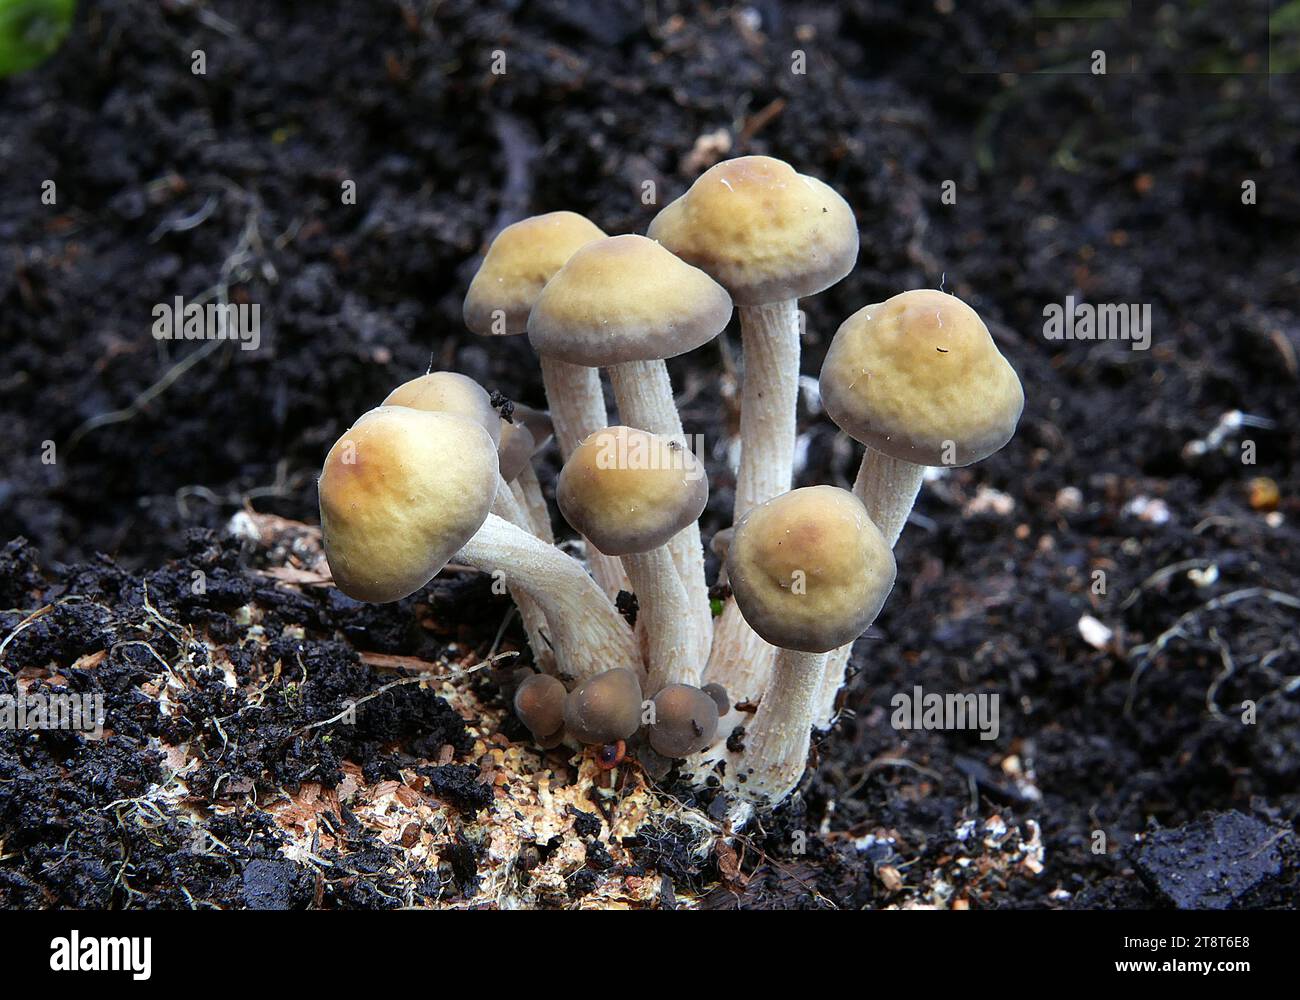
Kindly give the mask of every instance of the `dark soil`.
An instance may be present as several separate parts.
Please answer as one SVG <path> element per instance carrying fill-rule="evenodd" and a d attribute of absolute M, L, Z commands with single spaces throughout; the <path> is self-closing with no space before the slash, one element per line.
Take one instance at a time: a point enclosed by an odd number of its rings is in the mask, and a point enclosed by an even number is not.
<path fill-rule="evenodd" d="M 1017 438 L 992 458 L 927 486 L 897 549 L 900 585 L 860 652 L 842 718 L 799 797 L 762 825 L 735 878 L 726 857 L 701 867 L 671 830 L 644 831 L 630 846 L 638 863 L 716 905 L 875 906 L 898 900 L 961 849 L 953 834 L 965 819 L 1041 824 L 1045 869 L 970 886 L 963 896 L 978 907 L 1295 905 L 1300 794 L 1300 385 L 1297 381 L 1300 117 L 1296 75 L 1269 74 L 1268 2 L 1169 5 L 1113 19 L 1039 19 L 1032 4 L 772 3 L 708 10 L 635 0 L 291 5 L 85 2 L 65 47 L 41 68 L 0 84 L 0 419 L 0 541 L 0 637 L 47 603 L 53 608 L 12 637 L 0 660 L 0 689 L 12 691 L 17 668 L 55 666 L 60 683 L 105 694 L 112 737 L 0 733 L 0 906 L 390 906 L 473 892 L 480 848 L 467 840 L 412 894 L 391 845 L 353 842 L 322 881 L 278 859 L 275 825 L 240 792 L 253 785 L 337 784 L 345 760 L 378 781 L 413 757 L 440 759 L 428 792 L 470 817 L 482 806 L 461 718 L 431 692 L 400 685 L 357 707 L 356 726 L 304 729 L 393 680 L 359 661 L 357 650 L 436 658 L 454 641 L 486 653 L 505 610 L 480 577 L 451 575 L 397 606 L 365 607 L 328 590 L 276 588 L 224 526 L 242 508 L 313 523 L 316 474 L 327 447 L 354 418 L 429 365 L 458 369 L 515 400 L 544 406 L 538 370 L 522 337 L 488 344 L 462 330 L 459 304 L 485 242 L 502 225 L 530 213 L 570 207 L 612 232 L 643 231 L 655 209 L 640 198 L 651 180 L 662 204 L 690 184 L 697 138 L 724 129 L 735 153 L 777 154 L 841 190 L 861 220 L 862 256 L 852 276 L 807 303 L 804 373 L 815 375 L 832 331 L 849 312 L 908 287 L 943 285 L 978 308 L 1025 384 L 1027 405 Z M 735 424 L 720 345 L 672 362 L 686 427 L 716 449 L 705 536 L 726 525 L 732 482 L 720 458 Z M 261 307 L 261 348 L 155 341 L 152 306 L 216 292 Z M 195 809 L 224 850 L 197 849 L 183 815 L 137 816 L 131 800 L 159 774 L 161 746 L 184 738 L 211 750 Z M 1000 735 L 891 728 L 891 698 L 916 686 L 1001 695 Z M 1066 299 L 1151 305 L 1152 347 L 1045 340 L 1042 309 Z M 1207 828 L 1229 856 L 1271 851 L 1240 894 L 1169 892 L 1161 858 L 1204 859 Z M 806 411 L 807 461 L 799 481 L 849 483 L 857 459 L 826 419 Z M 186 670 L 186 699 L 167 717 L 138 687 L 158 656 Z M 239 677 L 275 677 L 258 707 L 225 685 L 190 630 L 221 641 Z M 1260 418 L 1195 455 L 1186 449 L 1235 409 Z M 270 645 L 251 644 L 237 608 L 263 607 Z M 574 898 L 599 878 L 602 850 L 591 846 Z M 1079 632 L 1085 614 L 1113 630 L 1099 649 Z M 1107 52 L 1106 75 L 1089 72 L 1094 50 Z M 1160 827 L 1149 857 L 1134 837 Z"/>

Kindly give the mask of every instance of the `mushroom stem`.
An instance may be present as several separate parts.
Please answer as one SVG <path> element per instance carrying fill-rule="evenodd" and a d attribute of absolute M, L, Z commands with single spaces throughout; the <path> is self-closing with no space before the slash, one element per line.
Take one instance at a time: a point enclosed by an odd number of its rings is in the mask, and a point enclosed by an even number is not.
<path fill-rule="evenodd" d="M 676 406 L 666 365 L 662 360 L 624 362 L 610 367 L 609 372 L 621 423 L 682 443 L 682 447 L 689 447 Z M 703 547 L 697 522 L 693 523 L 672 538 L 667 545 L 686 594 L 690 615 L 691 641 L 697 651 L 696 662 L 706 662 L 712 642 L 712 618 L 704 570 Z"/>
<path fill-rule="evenodd" d="M 755 306 L 739 306 L 744 363 L 741 412 L 741 456 L 735 491 L 734 520 L 738 521 L 753 507 L 791 489 L 796 431 L 796 415 L 800 353 L 800 334 L 797 301 L 792 299 Z"/>
<path fill-rule="evenodd" d="M 734 770 L 737 791 L 751 801 L 773 803 L 782 800 L 796 787 L 806 767 L 811 738 L 810 733 L 827 654 L 779 649 L 769 682 L 752 721 L 745 729 L 744 746 L 738 765 Z"/>
<path fill-rule="evenodd" d="M 523 505 L 530 515 L 535 533 L 542 540 L 551 544 L 555 543 L 550 514 L 535 470 L 530 461 L 517 477 L 513 486 L 517 486 L 523 501 Z"/>
<path fill-rule="evenodd" d="M 895 546 L 922 486 L 925 466 L 888 456 L 867 446 L 852 490 L 863 503 L 888 545 Z M 829 729 L 833 716 L 836 696 L 844 683 L 854 644 L 850 643 L 831 652 L 828 656 L 816 714 L 817 729 Z"/>
<path fill-rule="evenodd" d="M 516 585 L 507 582 L 507 589 L 518 610 L 536 664 L 544 673 L 553 674 L 555 670 L 555 655 L 546 637 L 547 619 L 541 607 L 533 597 Z M 527 531 L 533 532 L 532 519 L 519 502 L 511 487 L 502 480 L 498 484 L 497 494 L 492 505 L 492 512 L 507 521 Z"/>
<path fill-rule="evenodd" d="M 691 612 L 686 592 L 677 573 L 667 544 L 646 552 L 622 555 L 622 561 L 639 603 L 638 623 L 642 623 L 647 642 L 648 682 L 644 694 L 651 698 L 668 684 L 686 684 L 698 687 L 702 664 L 696 659 L 697 647 L 692 645 Z"/>
<path fill-rule="evenodd" d="M 852 490 L 863 503 L 888 545 L 892 548 L 901 534 L 921 488 L 926 467 L 908 461 L 892 458 L 873 448 L 867 446 Z"/>
<path fill-rule="evenodd" d="M 705 680 L 723 685 L 735 701 L 747 701 L 755 698 L 762 693 L 770 675 L 777 649 L 755 633 L 745 620 L 733 598 L 728 598 L 715 627 L 713 644 L 705 672 Z"/>
<path fill-rule="evenodd" d="M 540 366 L 556 439 L 564 460 L 587 436 L 609 424 L 598 370 L 562 361 L 540 354 Z M 627 589 L 628 583 L 619 559 L 605 555 L 588 543 L 586 547 L 592 573 L 607 595 L 614 598 L 620 590 Z"/>
<path fill-rule="evenodd" d="M 460 559 L 487 572 L 502 572 L 511 586 L 516 585 L 537 600 L 547 618 L 560 674 L 581 680 L 623 666 L 641 675 L 641 664 L 633 633 L 610 601 L 577 561 L 495 514 L 490 514 L 480 529 L 462 549 Z"/>

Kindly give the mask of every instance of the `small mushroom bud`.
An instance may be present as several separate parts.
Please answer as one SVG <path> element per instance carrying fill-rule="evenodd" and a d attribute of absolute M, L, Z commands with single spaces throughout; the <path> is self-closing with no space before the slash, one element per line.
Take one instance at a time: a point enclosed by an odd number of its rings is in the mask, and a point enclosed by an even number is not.
<path fill-rule="evenodd" d="M 718 706 L 709 693 L 690 685 L 672 684 L 663 688 L 654 696 L 655 720 L 649 727 L 649 744 L 657 753 L 670 758 L 683 758 L 703 750 L 711 743 L 716 732 L 719 717 Z"/>
<path fill-rule="evenodd" d="M 491 435 L 494 443 L 498 443 L 500 436 L 500 418 L 491 404 L 489 394 L 476 381 L 462 374 L 448 371 L 435 371 L 406 382 L 392 391 L 382 405 L 387 406 L 402 406 L 425 411 L 450 412 L 475 420 Z"/>
<path fill-rule="evenodd" d="M 703 686 L 702 690 L 714 700 L 720 717 L 726 715 L 731 709 L 730 699 L 724 685 L 714 682 Z"/>
<path fill-rule="evenodd" d="M 523 424 L 500 420 L 500 440 L 498 446 L 498 453 L 502 479 L 509 483 L 515 481 L 529 464 L 535 449 L 535 442 L 532 432 Z"/>
<path fill-rule="evenodd" d="M 329 450 L 318 484 L 323 544 L 334 581 L 341 591 L 358 600 L 381 603 L 399 600 L 424 586 L 481 528 L 489 514 L 499 480 L 495 448 L 488 432 L 478 422 L 449 413 L 385 405 L 363 415 Z"/>
<path fill-rule="evenodd" d="M 545 739 L 560 733 L 564 724 L 564 706 L 567 693 L 562 683 L 554 677 L 543 674 L 533 674 L 520 685 L 514 697 L 515 714 L 534 735 Z"/>
<path fill-rule="evenodd" d="M 567 521 L 605 554 L 620 556 L 639 603 L 648 649 L 649 693 L 668 683 L 697 682 L 703 665 L 691 604 L 667 545 L 688 526 L 694 524 L 707 503 L 708 485 L 702 464 L 682 443 L 630 427 L 616 426 L 596 432 L 574 451 L 562 470 L 557 490 L 557 502 Z"/>
<path fill-rule="evenodd" d="M 566 698 L 564 708 L 564 722 L 569 733 L 582 744 L 603 745 L 630 738 L 640 726 L 642 695 L 636 674 L 627 668 L 616 668 L 582 681 Z"/>
<path fill-rule="evenodd" d="M 736 774 L 746 780 L 737 788 L 745 797 L 774 805 L 793 791 L 804 769 L 828 651 L 859 636 L 873 621 L 893 586 L 896 570 L 893 554 L 855 495 L 835 487 L 819 486 L 791 491 L 753 509 L 736 527 L 729 559 L 730 578 L 738 607 L 758 635 L 779 648 L 771 676 L 754 718 L 746 730 L 745 745 Z"/>

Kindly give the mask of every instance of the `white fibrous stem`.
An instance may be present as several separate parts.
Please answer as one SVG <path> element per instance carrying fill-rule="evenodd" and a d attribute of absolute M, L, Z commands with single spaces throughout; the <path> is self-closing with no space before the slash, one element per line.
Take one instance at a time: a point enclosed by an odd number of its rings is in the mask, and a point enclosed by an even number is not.
<path fill-rule="evenodd" d="M 734 519 L 736 523 L 752 508 L 790 490 L 792 482 L 800 358 L 800 330 L 796 299 L 762 305 L 739 307 L 743 352 L 743 373 L 740 423 L 741 455 L 735 491 Z"/>
<path fill-rule="evenodd" d="M 811 739 L 810 733 L 827 655 L 780 649 L 777 654 L 769 682 L 753 719 L 745 728 L 744 745 L 736 769 L 728 771 L 728 779 L 741 796 L 756 803 L 774 804 L 785 798 L 797 785 L 805 770 Z"/>
<path fill-rule="evenodd" d="M 913 508 L 923 481 L 925 466 L 890 457 L 867 446 L 853 489 L 889 546 L 895 545 Z M 852 642 L 831 652 L 828 657 L 822 688 L 819 696 L 816 723 L 819 729 L 828 729 L 834 717 L 834 706 L 837 694 L 844 683 L 853 648 Z"/>
<path fill-rule="evenodd" d="M 800 325 L 796 299 L 756 306 L 739 307 L 743 349 L 743 376 L 741 410 L 741 455 L 735 491 L 734 518 L 735 523 L 756 506 L 788 491 L 792 486 L 800 357 Z M 777 650 L 756 635 L 732 600 L 727 600 L 717 625 L 706 679 L 721 683 L 740 700 L 756 698 L 766 685 Z"/>
<path fill-rule="evenodd" d="M 609 424 L 598 370 L 541 356 L 540 365 L 554 431 L 562 459 L 566 460 L 576 447 L 591 434 Z M 587 542 L 588 560 L 592 573 L 606 594 L 613 598 L 620 591 L 629 587 L 619 559 L 605 555 Z"/>
<path fill-rule="evenodd" d="M 648 699 L 669 683 L 699 686 L 703 664 L 697 659 L 698 648 L 693 641 L 692 623 L 688 598 L 666 545 L 647 552 L 623 555 L 622 561 L 638 600 L 638 624 L 643 626 L 647 647 L 648 684 L 644 692 Z"/>
<path fill-rule="evenodd" d="M 777 649 L 756 634 L 744 619 L 734 599 L 728 598 L 715 625 L 713 644 L 705 673 L 705 681 L 723 684 L 734 702 L 754 700 L 761 694 L 770 675 Z"/>
<path fill-rule="evenodd" d="M 517 496 L 522 498 L 522 502 L 532 521 L 534 532 L 540 539 L 549 543 L 554 543 L 554 535 L 548 507 L 544 498 L 535 469 L 530 462 L 523 469 L 512 485 L 518 488 Z"/>
<path fill-rule="evenodd" d="M 538 602 L 547 619 L 559 675 L 580 681 L 620 666 L 642 675 L 642 667 L 633 633 L 618 611 L 580 563 L 525 530 L 492 513 L 462 550 L 459 559 L 488 573 L 502 572 L 508 585 L 522 589 Z"/>
<path fill-rule="evenodd" d="M 546 673 L 555 673 L 555 659 L 554 652 L 547 638 L 547 619 L 540 605 L 529 593 L 507 580 L 507 589 L 517 608 L 538 668 Z M 514 484 L 509 485 L 499 479 L 497 493 L 492 506 L 493 513 L 514 525 L 530 532 L 535 531 L 528 511 L 518 502 L 518 497 L 514 492 Z"/>
<path fill-rule="evenodd" d="M 687 449 L 692 445 L 685 437 L 672 392 L 671 384 L 664 361 L 627 362 L 612 366 L 609 371 L 621 423 L 680 442 Z M 697 651 L 697 663 L 707 661 L 712 643 L 712 618 L 704 569 L 704 556 L 698 523 L 692 523 L 672 538 L 667 545 L 687 596 L 690 615 L 691 640 Z"/>

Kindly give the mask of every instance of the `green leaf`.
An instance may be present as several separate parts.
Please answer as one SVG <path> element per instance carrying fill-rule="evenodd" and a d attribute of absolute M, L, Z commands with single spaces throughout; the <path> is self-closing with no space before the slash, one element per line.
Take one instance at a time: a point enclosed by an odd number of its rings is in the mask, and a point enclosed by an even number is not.
<path fill-rule="evenodd" d="M 76 8 L 76 0 L 0 0 L 0 78 L 32 68 L 42 62 L 58 48 L 69 31 Z"/>

